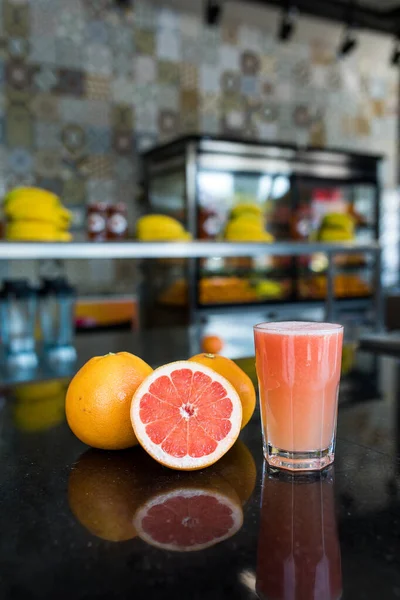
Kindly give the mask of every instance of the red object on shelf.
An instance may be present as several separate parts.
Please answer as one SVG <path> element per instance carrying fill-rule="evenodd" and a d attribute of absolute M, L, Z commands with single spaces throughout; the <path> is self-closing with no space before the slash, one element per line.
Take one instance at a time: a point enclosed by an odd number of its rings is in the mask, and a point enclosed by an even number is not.
<path fill-rule="evenodd" d="M 88 206 L 87 215 L 87 233 L 89 240 L 96 241 L 102 241 L 106 240 L 107 234 L 107 204 L 104 202 L 100 202 L 96 203 L 93 203 Z"/>
<path fill-rule="evenodd" d="M 107 239 L 114 240 L 118 240 L 127 238 L 128 225 L 127 214 L 127 207 L 125 203 L 120 202 L 114 205 L 109 205 L 107 213 Z"/>

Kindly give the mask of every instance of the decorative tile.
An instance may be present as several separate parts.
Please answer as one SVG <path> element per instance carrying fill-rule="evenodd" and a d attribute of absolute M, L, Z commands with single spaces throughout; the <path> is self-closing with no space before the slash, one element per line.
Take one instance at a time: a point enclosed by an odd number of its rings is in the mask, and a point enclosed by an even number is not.
<path fill-rule="evenodd" d="M 91 155 L 93 156 L 88 156 L 85 160 L 85 170 L 89 178 L 93 178 L 102 179 L 100 178 L 108 179 L 112 176 L 112 161 L 110 156 L 102 155 L 95 156 Z"/>
<path fill-rule="evenodd" d="M 88 73 L 104 76 L 110 75 L 112 72 L 112 56 L 109 48 L 100 44 L 92 44 L 85 47 L 84 58 L 84 65 Z"/>
<path fill-rule="evenodd" d="M 108 24 L 104 20 L 96 19 L 88 22 L 85 28 L 85 37 L 89 43 L 101 44 L 102 45 L 107 45 L 109 42 L 110 33 Z M 130 47 L 129 50 L 133 50 Z"/>
<path fill-rule="evenodd" d="M 157 104 L 159 108 L 163 108 L 173 110 L 177 110 L 179 105 L 179 90 L 177 86 L 166 84 L 158 84 L 157 89 Z"/>
<path fill-rule="evenodd" d="M 57 38 L 55 42 L 56 62 L 59 67 L 80 70 L 82 67 L 84 56 L 84 48 L 82 45 L 74 43 L 73 41 L 67 38 Z"/>
<path fill-rule="evenodd" d="M 5 2 L 3 6 L 3 24 L 5 32 L 10 36 L 25 38 L 29 36 L 30 25 L 29 4 L 13 4 L 9 2 Z"/>
<path fill-rule="evenodd" d="M 196 65 L 201 64 L 202 48 L 201 42 L 200 38 L 193 38 L 186 36 L 185 31 L 181 39 L 181 59 L 183 63 L 190 63 Z"/>
<path fill-rule="evenodd" d="M 111 79 L 108 77 L 104 77 L 90 74 L 86 74 L 84 81 L 84 92 L 85 96 L 89 99 L 96 100 L 108 100 L 111 95 Z"/>
<path fill-rule="evenodd" d="M 154 31 L 142 29 L 138 29 L 135 33 L 135 38 L 136 50 L 139 55 L 146 55 L 155 56 L 156 43 Z"/>
<path fill-rule="evenodd" d="M 241 54 L 240 61 L 242 71 L 245 75 L 252 76 L 257 75 L 260 70 L 260 57 L 253 52 L 246 51 Z"/>
<path fill-rule="evenodd" d="M 63 184 L 62 194 L 63 202 L 68 206 L 84 205 L 86 198 L 86 183 L 84 178 L 73 177 L 64 181 Z"/>
<path fill-rule="evenodd" d="M 155 7 L 146 0 L 138 0 L 135 4 L 135 20 L 138 27 L 143 28 L 147 28 L 152 29 L 156 27 L 157 23 L 157 19 Z"/>
<path fill-rule="evenodd" d="M 107 201 L 115 196 L 116 186 L 114 180 L 111 179 L 93 178 L 87 182 L 86 190 L 87 198 L 87 202 L 91 203 L 92 202 Z"/>
<path fill-rule="evenodd" d="M 132 57 L 134 50 L 134 33 L 132 27 L 128 27 L 121 23 L 119 23 L 118 26 L 110 27 L 109 30 L 109 44 L 112 49 L 115 53 L 121 53 L 126 55 Z"/>
<path fill-rule="evenodd" d="M 190 63 L 180 63 L 180 77 L 181 87 L 184 89 L 198 89 L 198 70 L 197 66 Z"/>
<path fill-rule="evenodd" d="M 85 27 L 84 22 L 80 13 L 75 11 L 71 11 L 71 6 L 57 13 L 57 18 L 56 33 L 57 37 L 67 38 L 68 39 L 75 44 L 81 43 L 83 39 L 83 35 Z"/>
<path fill-rule="evenodd" d="M 144 152 L 156 146 L 157 142 L 157 135 L 152 134 L 148 133 L 144 133 L 135 135 L 135 147 L 137 152 L 140 153 Z"/>
<path fill-rule="evenodd" d="M 56 178 L 59 176 L 61 169 L 61 154 L 52 150 L 38 150 L 35 154 L 35 162 L 34 169 L 36 174 L 42 177 L 49 178 Z"/>
<path fill-rule="evenodd" d="M 263 44 L 263 37 L 262 30 L 247 26 L 248 25 L 241 25 L 238 29 L 238 44 L 240 48 L 257 53 L 261 52 Z"/>
<path fill-rule="evenodd" d="M 216 67 L 206 65 L 202 65 L 199 71 L 200 81 L 200 86 L 203 92 L 212 92 L 210 93 L 218 92 L 220 88 L 220 70 Z"/>
<path fill-rule="evenodd" d="M 54 89 L 60 94 L 67 94 L 71 96 L 75 96 L 79 97 L 83 96 L 84 90 L 84 75 L 82 71 L 69 69 L 60 69 L 57 87 Z"/>
<path fill-rule="evenodd" d="M 56 150 L 61 148 L 61 127 L 59 123 L 47 123 L 40 121 L 36 121 L 34 128 L 35 134 L 36 145 L 39 150 L 42 149 Z"/>
<path fill-rule="evenodd" d="M 29 43 L 27 38 L 15 37 L 8 39 L 8 45 L 7 49 L 9 57 L 16 59 L 24 59 L 27 57 L 29 50 Z"/>
<path fill-rule="evenodd" d="M 8 148 L 14 148 L 18 147 L 27 148 L 34 148 L 34 132 L 33 130 L 34 124 L 31 112 L 24 104 L 12 104 L 7 108 L 6 115 L 6 121 L 5 137 Z"/>
<path fill-rule="evenodd" d="M 45 93 L 37 93 L 31 102 L 31 106 L 32 112 L 36 118 L 42 121 L 57 121 L 60 115 L 59 112 L 59 102 L 57 97 L 53 95 Z"/>
<path fill-rule="evenodd" d="M 259 94 L 259 81 L 256 77 L 249 75 L 244 75 L 241 79 L 241 91 L 243 95 L 248 96 L 253 96 Z"/>
<path fill-rule="evenodd" d="M 220 63 L 222 68 L 226 70 L 230 70 L 235 71 L 239 69 L 240 63 L 240 52 L 238 47 L 233 45 L 227 44 L 222 44 L 220 50 Z"/>
<path fill-rule="evenodd" d="M 64 148 L 72 155 L 80 155 L 84 152 L 85 148 L 86 141 L 86 137 L 84 129 L 80 125 L 73 123 L 64 126 L 61 132 L 61 138 Z"/>
<path fill-rule="evenodd" d="M 63 182 L 60 177 L 56 177 L 50 178 L 46 177 L 36 176 L 35 185 L 50 191 L 61 197 L 63 193 Z M 68 202 L 63 196 L 63 203 Z"/>
<path fill-rule="evenodd" d="M 150 56 L 138 56 L 135 63 L 135 81 L 140 84 L 148 84 L 154 82 L 156 78 L 157 73 L 156 62 L 154 58 Z M 161 67 L 158 64 L 158 73 L 161 80 L 161 75 L 160 71 Z"/>
<path fill-rule="evenodd" d="M 115 178 L 119 181 L 124 182 L 131 181 L 135 173 L 134 163 L 131 157 L 117 156 L 114 161 L 114 168 L 113 173 Z"/>
<path fill-rule="evenodd" d="M 113 101 L 117 103 L 121 103 L 132 104 L 134 96 L 135 90 L 135 84 L 131 79 L 123 77 L 117 77 L 112 80 L 111 85 L 111 92 Z"/>
<path fill-rule="evenodd" d="M 111 150 L 111 133 L 110 128 L 91 127 L 87 127 L 86 133 L 87 137 L 87 150 L 89 154 L 96 155 L 100 154 L 101 155 L 109 153 Z"/>
<path fill-rule="evenodd" d="M 162 30 L 165 30 L 174 34 L 179 27 L 180 23 L 180 15 L 175 11 L 168 8 L 161 8 L 157 14 L 157 27 Z"/>
<path fill-rule="evenodd" d="M 42 36 L 32 36 L 29 38 L 30 54 L 30 60 L 34 62 L 47 65 L 55 65 L 57 61 L 56 52 L 56 40 L 54 36 L 48 35 L 44 35 Z"/>
<path fill-rule="evenodd" d="M 42 92 L 49 92 L 55 89 L 58 83 L 59 79 L 58 71 L 56 69 L 49 66 L 43 65 L 37 71 L 34 76 L 34 83 L 37 89 Z"/>
<path fill-rule="evenodd" d="M 15 148 L 8 153 L 8 157 L 7 161 L 8 167 L 11 171 L 17 174 L 22 175 L 28 174 L 32 171 L 33 167 L 33 161 L 31 152 L 25 148 Z"/>
<path fill-rule="evenodd" d="M 82 0 L 84 10 L 86 11 L 89 18 L 98 19 L 104 17 L 105 13 L 109 10 L 112 4 L 112 0 Z"/>
<path fill-rule="evenodd" d="M 180 40 L 179 36 L 169 30 L 159 29 L 156 34 L 156 54 L 158 58 L 171 61 L 179 62 L 180 58 Z"/>
<path fill-rule="evenodd" d="M 113 60 L 113 71 L 116 76 L 129 77 L 133 77 L 134 71 L 134 62 L 131 56 L 127 55 L 123 53 L 119 53 L 114 55 Z"/>
<path fill-rule="evenodd" d="M 133 147 L 133 132 L 129 131 L 116 130 L 113 134 L 113 147 L 118 154 L 131 154 Z"/>
<path fill-rule="evenodd" d="M 159 60 L 157 65 L 158 81 L 163 84 L 179 85 L 180 81 L 180 71 L 179 64 L 171 61 Z"/>
<path fill-rule="evenodd" d="M 219 131 L 220 124 L 218 116 L 215 114 L 203 112 L 201 116 L 200 125 L 201 131 L 207 134 L 217 134 Z"/>
<path fill-rule="evenodd" d="M 86 99 L 79 99 L 69 96 L 62 96 L 59 101 L 59 109 L 61 120 L 65 123 L 78 123 L 84 125 L 87 121 L 89 112 Z"/>
<path fill-rule="evenodd" d="M 92 125 L 98 127 L 110 127 L 110 117 L 111 109 L 109 103 L 103 100 L 85 100 L 86 107 L 85 110 L 87 115 L 86 122 L 88 125 Z"/>
<path fill-rule="evenodd" d="M 7 84 L 13 88 L 20 90 L 28 90 L 31 88 L 33 75 L 33 68 L 29 65 L 22 61 L 14 60 L 6 63 L 5 70 L 5 79 Z"/>
<path fill-rule="evenodd" d="M 120 105 L 113 105 L 111 111 L 111 121 L 113 129 L 118 130 L 126 131 L 127 130 L 132 131 L 134 123 L 132 106 L 122 104 Z"/>

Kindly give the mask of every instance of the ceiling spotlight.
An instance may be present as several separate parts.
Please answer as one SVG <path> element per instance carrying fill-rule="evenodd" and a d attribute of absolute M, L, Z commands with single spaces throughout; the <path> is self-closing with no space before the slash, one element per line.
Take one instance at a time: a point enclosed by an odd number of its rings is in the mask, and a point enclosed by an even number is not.
<path fill-rule="evenodd" d="M 285 42 L 289 41 L 292 36 L 293 36 L 295 28 L 298 12 L 297 7 L 289 4 L 288 8 L 282 13 L 282 15 L 279 27 L 278 36 L 279 40 Z"/>
<path fill-rule="evenodd" d="M 207 0 L 205 12 L 205 20 L 207 25 L 212 26 L 218 26 L 220 22 L 222 15 L 222 5 L 220 0 Z"/>
<path fill-rule="evenodd" d="M 345 30 L 339 45 L 337 53 L 338 57 L 343 57 L 348 55 L 355 50 L 356 46 L 357 46 L 358 42 L 355 35 L 353 30 L 351 27 L 347 27 Z"/>
<path fill-rule="evenodd" d="M 399 66 L 400 64 L 400 39 L 398 38 L 397 38 L 390 58 L 390 62 L 392 66 Z"/>

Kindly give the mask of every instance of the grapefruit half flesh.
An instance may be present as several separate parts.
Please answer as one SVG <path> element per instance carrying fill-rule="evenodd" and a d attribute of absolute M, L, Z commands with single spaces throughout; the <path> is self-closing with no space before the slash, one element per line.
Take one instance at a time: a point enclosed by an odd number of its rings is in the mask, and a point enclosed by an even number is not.
<path fill-rule="evenodd" d="M 178 489 L 158 495 L 147 503 L 135 514 L 134 525 L 140 537 L 148 543 L 161 549 L 186 552 L 200 550 L 210 547 L 234 535 L 241 528 L 243 521 L 243 513 L 239 504 L 226 495 L 215 490 L 194 489 Z"/>
<path fill-rule="evenodd" d="M 226 379 L 208 367 L 188 361 L 178 361 L 160 367 L 145 379 L 133 396 L 131 407 L 131 420 L 137 438 L 146 451 L 156 460 L 162 464 L 171 468 L 183 470 L 192 470 L 204 468 L 213 464 L 226 453 L 236 440 L 240 432 L 242 416 L 242 406 L 238 393 Z"/>

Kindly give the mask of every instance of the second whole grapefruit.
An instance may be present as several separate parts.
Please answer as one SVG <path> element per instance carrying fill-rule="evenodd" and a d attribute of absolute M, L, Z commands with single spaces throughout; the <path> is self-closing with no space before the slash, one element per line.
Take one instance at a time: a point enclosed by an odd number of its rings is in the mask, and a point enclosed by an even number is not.
<path fill-rule="evenodd" d="M 219 355 L 206 353 L 193 356 L 189 360 L 206 366 L 212 369 L 219 374 L 227 379 L 236 390 L 239 395 L 242 405 L 242 419 L 241 430 L 245 427 L 250 420 L 254 412 L 256 403 L 256 394 L 254 386 L 251 380 L 245 372 L 231 359 Z"/>
<path fill-rule="evenodd" d="M 66 413 L 68 424 L 75 435 L 83 442 L 88 445 L 99 449 L 114 450 L 121 450 L 134 446 L 137 442 L 130 419 L 130 408 L 132 396 L 145 378 L 153 372 L 152 368 L 140 358 L 126 352 L 91 358 L 77 373 L 70 383 L 66 397 Z"/>

